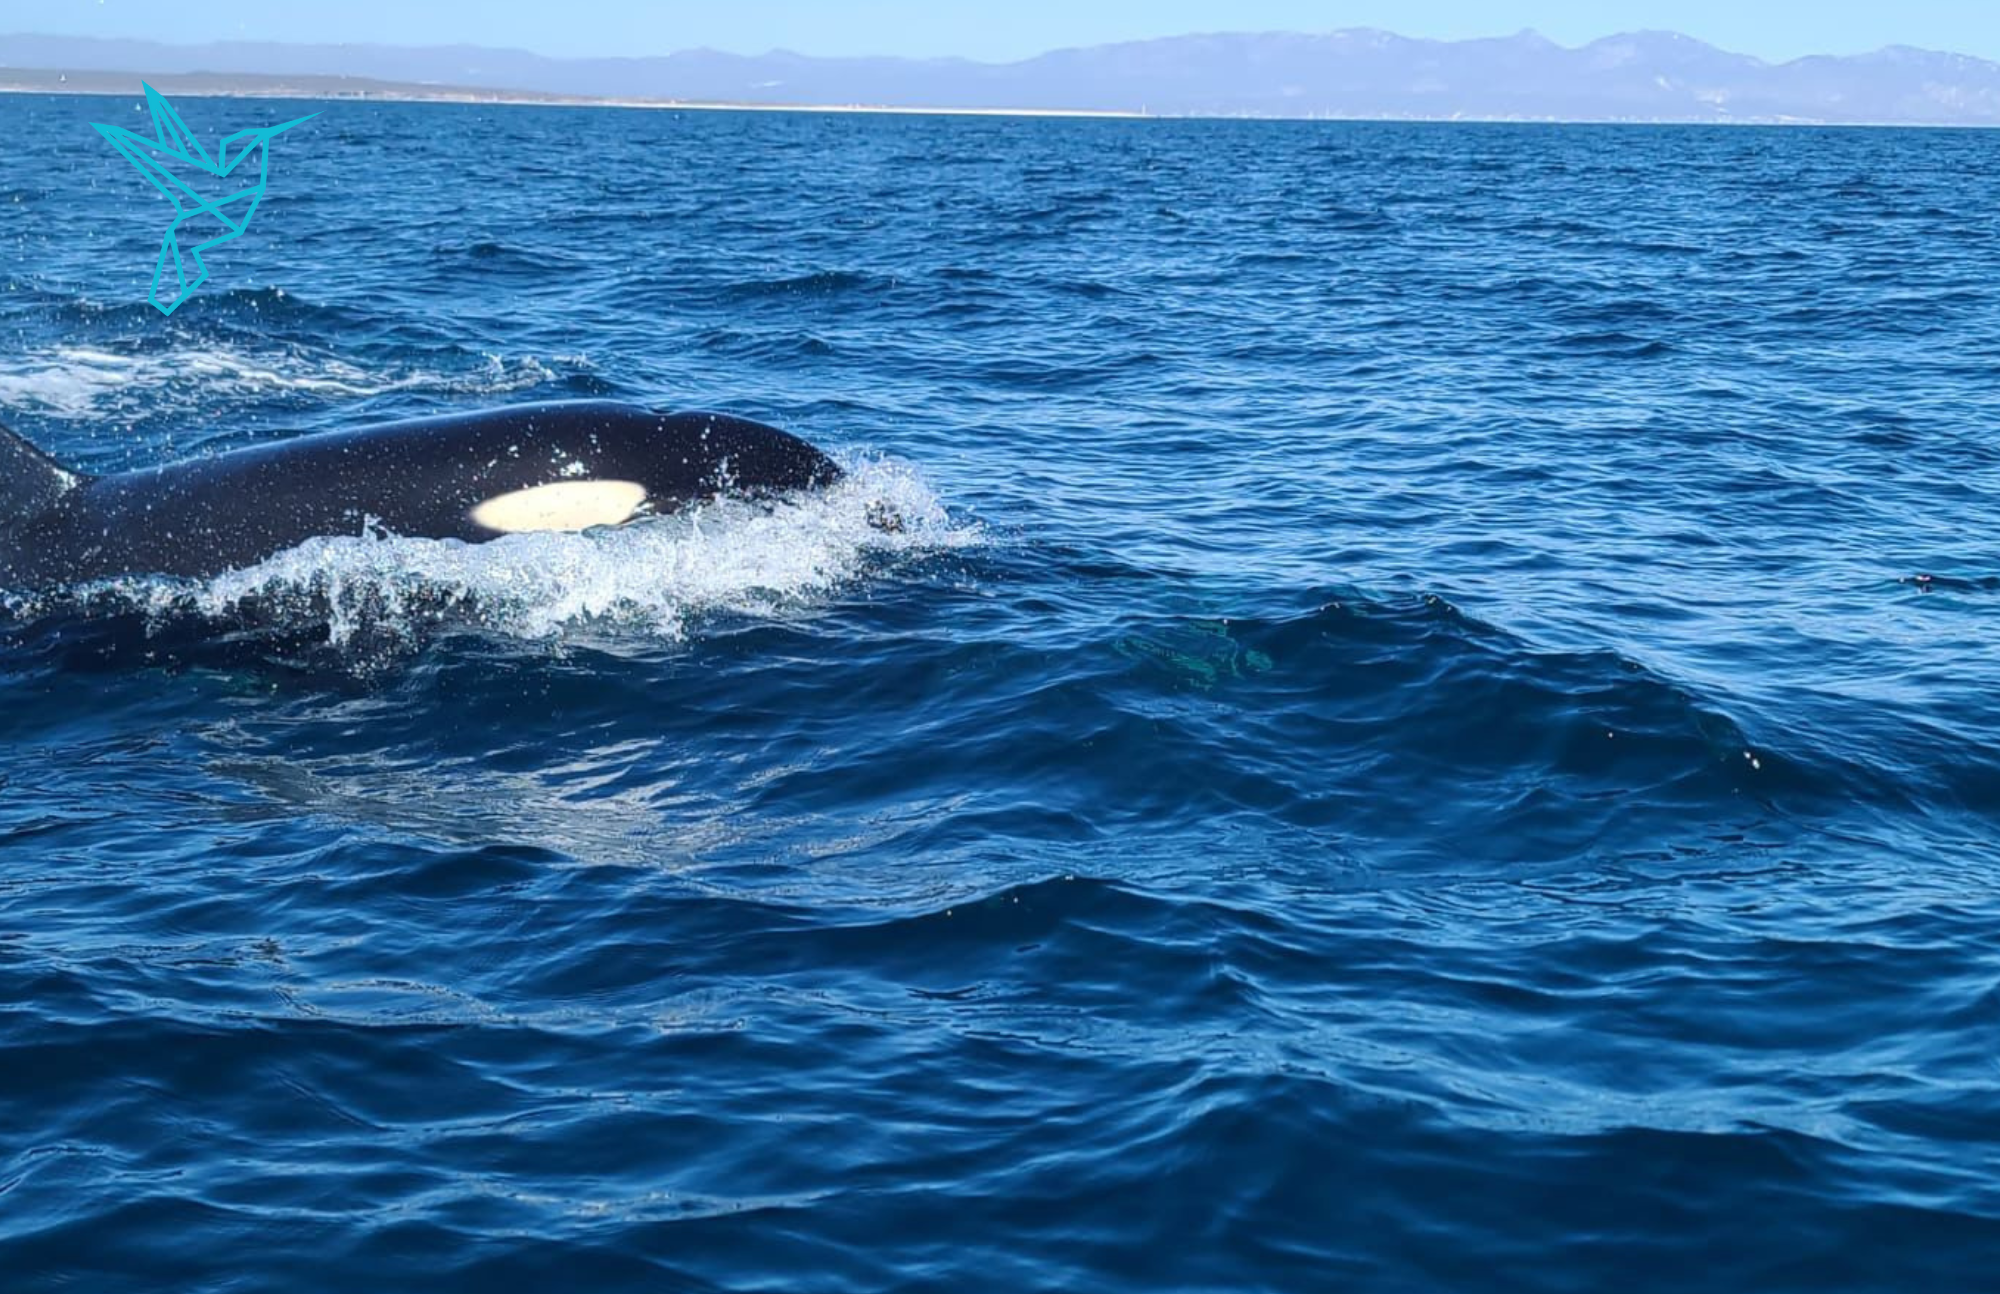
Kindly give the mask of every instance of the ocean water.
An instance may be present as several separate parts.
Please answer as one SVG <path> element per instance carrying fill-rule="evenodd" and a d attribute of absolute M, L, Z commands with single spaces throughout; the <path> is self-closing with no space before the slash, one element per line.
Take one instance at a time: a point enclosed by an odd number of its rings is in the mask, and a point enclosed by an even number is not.
<path fill-rule="evenodd" d="M 805 434 L 855 468 L 852 486 L 771 512 L 730 505 L 606 535 L 524 537 L 476 548 L 380 535 L 337 536 L 203 584 L 143 580 L 0 602 L 0 1284 L 10 1292 L 349 1290 L 1945 1290 L 1990 1285 L 2000 1253 L 2000 508 L 2000 136 L 1979 132 L 982 119 L 198 101 L 178 105 L 203 137 L 324 110 L 274 146 L 270 199 L 197 297 L 167 319 L 144 302 L 166 206 L 87 124 L 141 118 L 133 100 L 0 96 L 0 420 L 96 472 L 421 412 L 580 396 L 731 410 Z M 912 520 L 897 536 L 865 525 L 882 497 Z"/>

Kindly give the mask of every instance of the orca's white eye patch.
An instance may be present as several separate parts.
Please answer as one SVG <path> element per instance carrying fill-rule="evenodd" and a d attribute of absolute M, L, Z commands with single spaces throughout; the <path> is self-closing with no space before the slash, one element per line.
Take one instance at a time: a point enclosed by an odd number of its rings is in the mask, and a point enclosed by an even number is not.
<path fill-rule="evenodd" d="M 578 531 L 597 526 L 618 524 L 630 519 L 647 498 L 647 489 L 635 482 L 619 480 L 582 480 L 557 482 L 503 494 L 483 501 L 471 510 L 470 517 L 479 526 L 502 534 L 544 531 Z"/>

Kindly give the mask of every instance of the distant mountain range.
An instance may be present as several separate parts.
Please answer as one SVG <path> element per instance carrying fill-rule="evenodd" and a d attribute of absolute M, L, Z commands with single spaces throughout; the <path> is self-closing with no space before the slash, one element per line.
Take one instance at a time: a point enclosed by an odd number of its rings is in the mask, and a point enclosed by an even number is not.
<path fill-rule="evenodd" d="M 821 58 L 779 51 L 750 57 L 700 49 L 658 57 L 558 59 L 515 50 L 462 46 L 303 45 L 245 42 L 182 46 L 125 40 L 0 35 L 0 68 L 157 75 L 202 73 L 273 77 L 339 77 L 548 96 L 750 104 L 1146 112 L 1159 115 L 1595 121 L 1796 122 L 2000 125 L 2000 63 L 1898 46 L 1853 57 L 1814 56 L 1773 64 L 1672 33 L 1639 31 L 1568 49 L 1531 32 L 1498 38 L 1436 42 L 1359 29 L 1321 34 L 1213 34 L 1067 49 L 1008 64 L 961 59 Z"/>

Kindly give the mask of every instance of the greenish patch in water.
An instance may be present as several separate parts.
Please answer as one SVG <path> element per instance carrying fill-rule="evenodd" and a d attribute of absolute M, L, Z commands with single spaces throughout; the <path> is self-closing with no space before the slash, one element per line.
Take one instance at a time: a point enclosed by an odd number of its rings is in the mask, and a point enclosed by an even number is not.
<path fill-rule="evenodd" d="M 1170 673 L 1179 683 L 1205 690 L 1210 689 L 1227 679 L 1242 678 L 1271 669 L 1275 663 L 1268 654 L 1244 646 L 1230 635 L 1227 620 L 1201 619 L 1154 629 L 1144 634 L 1129 634 L 1117 640 L 1114 648 L 1127 658 L 1156 665 Z"/>

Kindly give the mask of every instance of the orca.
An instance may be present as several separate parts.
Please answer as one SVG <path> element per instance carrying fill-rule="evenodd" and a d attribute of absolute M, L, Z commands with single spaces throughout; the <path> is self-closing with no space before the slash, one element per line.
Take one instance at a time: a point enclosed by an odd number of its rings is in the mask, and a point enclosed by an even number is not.
<path fill-rule="evenodd" d="M 714 412 L 661 413 L 610 401 L 568 401 L 456 413 L 289 438 L 207 457 L 97 477 L 70 470 L 20 437 L 0 427 L 0 590 L 35 592 L 123 576 L 204 578 L 251 565 L 315 537 L 380 533 L 478 543 L 525 531 L 573 531 L 618 524 L 718 497 L 767 497 L 826 487 L 842 479 L 842 470 L 820 450 L 783 430 Z"/>

